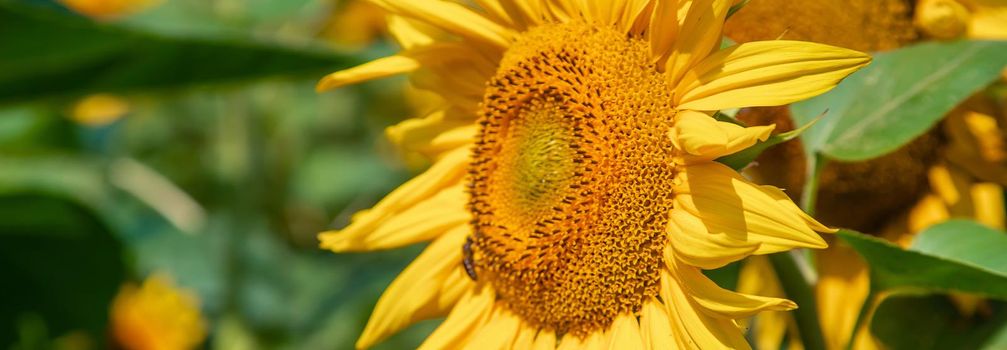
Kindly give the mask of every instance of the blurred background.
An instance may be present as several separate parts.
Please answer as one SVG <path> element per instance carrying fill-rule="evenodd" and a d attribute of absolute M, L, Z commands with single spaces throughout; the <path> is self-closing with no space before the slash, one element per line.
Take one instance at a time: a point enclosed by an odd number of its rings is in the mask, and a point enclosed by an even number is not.
<path fill-rule="evenodd" d="M 129 323 L 130 307 L 165 312 L 164 319 L 183 318 L 184 310 L 199 312 L 188 333 L 176 336 L 211 347 L 233 349 L 253 348 L 350 349 L 382 290 L 418 251 L 420 247 L 372 254 L 335 254 L 317 249 L 316 233 L 344 225 L 351 213 L 368 207 L 411 175 L 397 151 L 383 140 L 383 128 L 409 115 L 403 80 L 390 79 L 320 95 L 313 88 L 320 76 L 394 51 L 381 37 L 382 15 L 367 5 L 339 0 L 2 1 L 0 5 L 0 266 L 0 349 L 100 349 L 118 346 L 115 334 L 150 331 Z M 381 345 L 382 349 L 412 348 L 433 328 L 423 323 Z M 112 313 L 113 299 L 122 292 L 119 299 L 134 298 Z"/>

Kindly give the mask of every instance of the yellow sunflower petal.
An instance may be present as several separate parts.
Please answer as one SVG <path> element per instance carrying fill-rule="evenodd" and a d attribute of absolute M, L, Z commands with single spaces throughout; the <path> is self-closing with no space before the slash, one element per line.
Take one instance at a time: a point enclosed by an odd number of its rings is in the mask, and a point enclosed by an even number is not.
<path fill-rule="evenodd" d="M 413 18 L 465 38 L 473 40 L 478 43 L 489 44 L 498 48 L 504 48 L 508 46 L 510 33 L 508 29 L 457 3 L 440 0 L 419 1 L 409 0 L 370 0 L 391 12 L 409 18 Z"/>
<path fill-rule="evenodd" d="M 524 28 L 523 26 L 519 27 L 515 18 L 504 9 L 504 4 L 499 0 L 474 0 L 474 2 L 478 7 L 484 11 L 485 16 L 491 20 L 504 26 L 522 29 Z"/>
<path fill-rule="evenodd" d="M 611 329 L 610 340 L 607 349 L 637 349 L 642 350 L 646 349 L 641 332 L 641 326 L 638 322 L 635 316 L 629 315 L 619 315 L 613 322 Z"/>
<path fill-rule="evenodd" d="M 420 345 L 419 350 L 458 349 L 460 344 L 466 344 L 475 332 L 487 323 L 494 311 L 495 295 L 489 288 L 477 288 L 466 293 L 452 310 L 448 316 L 438 328 Z"/>
<path fill-rule="evenodd" d="M 569 22 L 574 16 L 578 16 L 580 12 L 576 7 L 573 0 L 543 0 L 544 13 L 548 15 L 549 19 L 553 22 L 560 23 Z"/>
<path fill-rule="evenodd" d="M 674 44 L 679 30 L 678 14 L 680 1 L 674 0 L 655 0 L 649 28 L 650 42 L 651 51 L 658 66 L 662 68 L 671 48 Z"/>
<path fill-rule="evenodd" d="M 474 141 L 478 127 L 469 120 L 447 117 L 448 111 L 440 110 L 422 118 L 410 118 L 390 127 L 385 130 L 386 136 L 393 143 L 405 150 L 419 152 L 432 158 L 436 158 L 441 154 L 470 144 Z"/>
<path fill-rule="evenodd" d="M 665 68 L 670 86 L 677 86 L 679 81 L 689 68 L 693 67 L 711 52 L 720 41 L 723 24 L 728 11 L 734 0 L 693 0 L 682 2 L 688 5 L 688 10 L 675 38 L 668 60 L 665 64 Z"/>
<path fill-rule="evenodd" d="M 441 235 L 451 229 L 466 225 L 471 218 L 465 208 L 468 198 L 463 185 L 459 184 L 434 195 L 430 198 L 392 216 L 381 218 L 380 224 L 375 220 L 368 220 L 372 212 L 359 212 L 360 219 L 354 218 L 355 222 L 343 230 L 322 232 L 319 236 L 322 247 L 336 252 L 363 251 L 394 248 L 429 240 Z M 372 228 L 371 223 L 377 226 Z"/>
<path fill-rule="evenodd" d="M 598 332 L 597 331 L 589 334 L 586 340 L 584 340 L 583 350 L 608 350 L 609 339 L 608 333 Z"/>
<path fill-rule="evenodd" d="M 703 221 L 691 214 L 681 209 L 674 209 L 670 214 L 670 218 L 668 232 L 671 245 L 675 251 L 678 258 L 691 265 L 707 269 L 719 268 L 732 262 L 740 260 L 751 254 L 759 248 L 759 244 L 734 240 L 724 235 L 713 235 L 707 228 Z"/>
<path fill-rule="evenodd" d="M 568 335 L 562 337 L 556 350 L 581 350 L 586 349 L 587 345 L 585 340 L 583 340 L 579 337 Z"/>
<path fill-rule="evenodd" d="M 719 163 L 708 162 L 700 164 L 689 164 L 681 175 L 682 181 L 675 189 L 675 208 L 686 211 L 700 219 L 708 231 L 719 240 L 735 241 L 737 246 L 743 243 L 759 244 L 754 254 L 767 254 L 791 249 L 797 247 L 823 248 L 828 245 L 815 231 L 832 232 L 799 209 L 777 188 L 770 186 L 760 186 L 750 183 L 733 170 Z"/>
<path fill-rule="evenodd" d="M 673 350 L 678 349 L 678 345 L 675 341 L 673 332 L 665 306 L 659 300 L 652 299 L 644 304 L 641 311 L 640 324 L 643 339 L 647 349 L 652 350 Z"/>
<path fill-rule="evenodd" d="M 672 140 L 676 147 L 688 153 L 686 160 L 690 162 L 710 161 L 745 149 L 760 141 L 765 141 L 770 135 L 776 125 L 749 127 L 744 127 L 731 123 L 718 121 L 706 114 L 694 111 L 685 110 L 677 112 L 675 125 L 670 132 Z"/>
<path fill-rule="evenodd" d="M 316 91 L 320 92 L 334 89 L 340 87 L 365 81 L 382 78 L 414 71 L 420 67 L 420 63 L 416 60 L 412 58 L 399 55 L 393 55 L 368 62 L 355 67 L 328 74 L 320 80 L 316 87 Z"/>
<path fill-rule="evenodd" d="M 521 327 L 521 322 L 519 318 L 504 307 L 498 305 L 494 307 L 495 311 L 487 323 L 478 330 L 464 348 L 467 350 L 507 350 L 511 349 Z"/>
<path fill-rule="evenodd" d="M 676 267 L 676 274 L 680 279 L 682 284 L 692 297 L 695 302 L 711 316 L 733 319 L 740 319 L 750 317 L 762 311 L 789 311 L 797 308 L 796 304 L 790 300 L 737 293 L 720 287 L 694 267 L 675 263 L 673 258 L 669 256 Z"/>
<path fill-rule="evenodd" d="M 506 23 L 517 30 L 522 31 L 528 28 L 542 23 L 545 18 L 544 7 L 545 5 L 542 0 L 476 0 L 475 2 L 482 8 L 486 10 L 491 17 L 501 23 Z"/>
<path fill-rule="evenodd" d="M 437 222 L 444 223 L 459 220 L 460 214 L 465 212 L 464 207 L 465 199 L 460 187 L 466 169 L 469 150 L 460 148 L 445 155 L 427 171 L 402 185 L 383 199 L 371 209 L 363 211 L 354 215 L 351 224 L 344 229 L 324 232 L 319 235 L 323 248 L 341 251 L 384 249 L 405 245 L 432 238 L 438 234 L 436 232 L 422 231 L 406 226 L 404 231 L 394 231 L 385 224 L 391 221 L 403 222 L 417 219 L 415 214 L 435 215 Z M 453 210 L 445 211 L 445 204 L 457 205 L 457 213 Z M 412 218 L 403 218 L 400 214 L 408 211 L 413 213 Z M 456 187 L 454 191 L 445 191 L 452 186 Z M 439 196 L 438 201 L 433 201 L 435 196 Z"/>
<path fill-rule="evenodd" d="M 446 314 L 461 297 L 463 293 L 471 290 L 474 284 L 463 272 L 460 264 L 462 259 L 461 247 L 471 230 L 464 226 L 448 233 L 433 242 L 389 285 L 379 300 L 362 334 L 355 345 L 359 348 L 367 348 L 411 324 Z"/>
<path fill-rule="evenodd" d="M 403 50 L 409 50 L 418 47 L 430 45 L 437 41 L 440 36 L 432 27 L 417 23 L 413 20 L 407 19 L 401 16 L 389 15 L 387 20 L 388 22 L 387 26 L 390 35 Z"/>
<path fill-rule="evenodd" d="M 534 345 L 535 339 L 538 329 L 525 324 L 522 324 L 515 339 L 514 339 L 511 349 L 532 349 Z"/>
<path fill-rule="evenodd" d="M 535 350 L 552 350 L 556 349 L 557 345 L 556 337 L 554 332 L 542 329 L 536 336 L 534 344 L 530 349 Z M 514 349 L 517 350 L 522 350 L 520 349 Z"/>
<path fill-rule="evenodd" d="M 675 340 L 680 348 L 688 349 L 705 348 L 740 349 L 750 349 L 749 345 L 744 338 L 740 329 L 732 320 L 723 319 L 712 317 L 701 312 L 677 281 L 667 270 L 661 272 L 661 289 L 660 294 L 665 303 L 666 308 L 672 328 L 676 332 Z"/>
<path fill-rule="evenodd" d="M 820 44 L 796 41 L 776 40 L 744 43 L 717 52 L 707 57 L 686 73 L 676 88 L 676 101 L 679 108 L 709 111 L 742 107 L 783 105 L 821 94 L 833 88 L 846 76 L 868 64 L 871 57 L 861 52 Z"/>
<path fill-rule="evenodd" d="M 622 32 L 629 33 L 635 24 L 644 17 L 649 6 L 652 1 L 646 0 L 625 0 L 622 15 L 616 22 Z"/>

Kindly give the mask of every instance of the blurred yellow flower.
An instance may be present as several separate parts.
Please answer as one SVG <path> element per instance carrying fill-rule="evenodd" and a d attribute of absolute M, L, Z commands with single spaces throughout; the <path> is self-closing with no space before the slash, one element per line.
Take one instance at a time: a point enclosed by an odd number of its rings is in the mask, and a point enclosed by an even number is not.
<path fill-rule="evenodd" d="M 110 317 L 113 339 L 122 348 L 130 350 L 174 350 L 195 349 L 201 344 L 206 336 L 206 325 L 200 313 L 198 299 L 188 291 L 178 288 L 166 275 L 153 275 L 145 280 L 142 285 L 127 284 L 122 287 L 113 302 Z"/>
<path fill-rule="evenodd" d="M 348 0 L 339 2 L 339 6 L 333 13 L 325 25 L 323 31 L 322 36 L 342 45 L 353 47 L 362 47 L 373 43 L 386 33 L 386 27 L 385 12 L 378 6 L 363 0 Z"/>
<path fill-rule="evenodd" d="M 824 248 L 825 242 L 816 232 L 833 232 L 799 210 L 778 188 L 753 184 L 714 159 L 742 150 L 767 137 L 773 126 L 745 128 L 711 118 L 712 111 L 737 107 L 782 105 L 823 93 L 870 60 L 864 53 L 823 45 L 783 40 L 747 43 L 718 51 L 723 22 L 734 0 L 653 1 L 629 0 L 603 2 L 484 0 L 478 10 L 448 1 L 375 0 L 390 13 L 389 30 L 403 48 L 400 53 L 328 75 L 317 86 L 322 90 L 407 72 L 418 87 L 436 92 L 444 103 L 427 116 L 403 122 L 388 132 L 393 139 L 436 160 L 430 169 L 397 189 L 371 209 L 357 214 L 345 229 L 320 233 L 321 247 L 338 252 L 387 249 L 430 240 L 432 244 L 395 280 L 380 299 L 356 347 L 367 348 L 415 321 L 448 315 L 420 349 L 462 348 L 468 345 L 493 348 L 749 348 L 736 321 L 765 310 L 790 310 L 797 306 L 789 300 L 736 293 L 722 289 L 700 272 L 744 258 L 802 247 Z"/>
<path fill-rule="evenodd" d="M 82 98 L 74 104 L 69 113 L 70 118 L 74 121 L 80 124 L 90 126 L 100 126 L 107 125 L 126 115 L 130 110 L 130 105 L 124 98 L 110 94 L 94 94 Z"/>
<path fill-rule="evenodd" d="M 922 32 L 937 39 L 952 39 L 962 37 L 978 39 L 1007 39 L 1007 0 L 917 0 L 915 22 Z"/>

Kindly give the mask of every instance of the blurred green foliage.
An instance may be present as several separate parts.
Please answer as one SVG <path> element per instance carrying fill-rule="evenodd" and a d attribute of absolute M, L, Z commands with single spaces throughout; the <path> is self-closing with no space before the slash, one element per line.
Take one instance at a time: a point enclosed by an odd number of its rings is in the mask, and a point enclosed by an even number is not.
<path fill-rule="evenodd" d="M 0 165 L 0 264 L 5 287 L 0 289 L 0 347 L 43 348 L 58 346 L 67 335 L 84 333 L 95 348 L 105 348 L 108 307 L 122 282 L 137 281 L 154 272 L 168 272 L 180 286 L 196 291 L 211 327 L 207 346 L 219 348 L 298 348 L 351 349 L 381 291 L 418 252 L 420 247 L 369 254 L 335 254 L 318 249 L 315 233 L 344 225 L 353 212 L 368 207 L 410 176 L 394 148 L 383 141 L 383 128 L 410 114 L 402 93 L 403 81 L 393 79 L 320 95 L 312 89 L 320 75 L 391 51 L 381 40 L 362 50 L 340 48 L 318 35 L 340 2 L 313 0 L 171 0 L 138 15 L 111 22 L 97 22 L 79 16 L 50 1 L 0 1 Z M 128 102 L 130 112 L 109 125 L 91 126 L 75 123 L 69 114 L 77 98 L 94 93 L 114 93 Z M 419 325 L 381 345 L 388 349 L 414 347 L 437 321 Z"/>

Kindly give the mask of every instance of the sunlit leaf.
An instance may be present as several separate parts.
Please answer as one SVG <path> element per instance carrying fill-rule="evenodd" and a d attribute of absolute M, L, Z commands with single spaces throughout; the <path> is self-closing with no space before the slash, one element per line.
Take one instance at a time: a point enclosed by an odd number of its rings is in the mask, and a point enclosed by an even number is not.
<path fill-rule="evenodd" d="M 833 159 L 853 161 L 869 159 L 888 153 L 927 131 L 949 111 L 972 94 L 994 81 L 1007 63 L 1007 41 L 958 41 L 948 43 L 932 42 L 876 54 L 871 65 L 847 78 L 834 90 L 821 96 L 792 105 L 795 120 L 800 124 L 805 124 L 826 110 L 830 111 L 828 116 L 804 135 L 804 144 L 809 154 L 822 153 Z"/>
<path fill-rule="evenodd" d="M 953 221 L 935 226 L 920 234 L 920 243 L 909 250 L 905 250 L 885 240 L 848 230 L 839 231 L 839 236 L 861 254 L 869 264 L 872 272 L 872 283 L 876 291 L 908 291 L 938 293 L 953 292 L 966 292 L 999 299 L 1007 299 L 1007 267 L 1003 263 L 1004 259 L 996 254 L 988 254 L 982 252 L 1007 251 L 1007 241 L 1002 233 L 976 224 Z M 950 233 L 954 234 L 955 244 L 947 243 Z M 962 249 L 977 249 L 976 254 L 967 253 Z"/>

